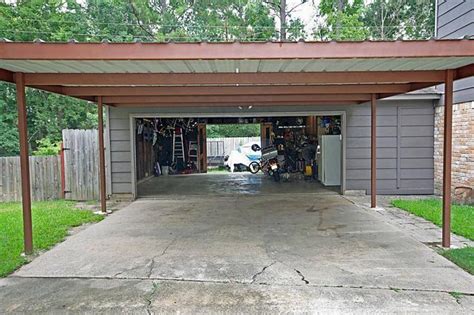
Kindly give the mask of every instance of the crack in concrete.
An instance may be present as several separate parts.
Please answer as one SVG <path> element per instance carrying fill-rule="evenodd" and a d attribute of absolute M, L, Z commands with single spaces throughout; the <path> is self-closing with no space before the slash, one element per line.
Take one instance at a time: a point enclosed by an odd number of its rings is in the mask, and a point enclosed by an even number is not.
<path fill-rule="evenodd" d="M 306 280 L 306 279 L 302 273 L 300 273 L 302 272 L 296 269 L 294 269 L 299 276 L 300 276 L 302 281 L 306 283 L 304 284 L 308 284 L 306 285 L 310 284 L 308 280 Z"/>
<path fill-rule="evenodd" d="M 163 250 L 160 254 L 157 255 L 152 257 L 150 262 L 149 265 L 149 269 L 147 273 L 146 278 L 151 278 L 151 276 L 155 267 L 156 261 L 157 258 L 165 255 L 169 248 L 177 241 L 178 237 L 176 236 Z"/>
<path fill-rule="evenodd" d="M 216 280 L 212 280 L 208 279 L 204 280 L 200 279 L 172 278 L 158 277 L 150 279 L 142 277 L 126 278 L 114 278 L 110 276 L 26 276 L 11 275 L 7 278 L 26 279 L 34 279 L 65 280 L 104 280 L 127 281 L 135 280 L 156 281 L 167 281 L 205 283 L 230 284 L 230 281 Z M 336 285 L 314 284 L 308 284 L 309 287 L 320 288 L 330 288 L 353 289 L 378 290 L 384 290 L 393 291 L 393 287 L 364 286 L 348 285 Z M 429 289 L 402 288 L 396 288 L 400 291 L 415 292 L 442 293 L 451 293 L 454 292 L 449 290 Z M 266 283 L 261 285 L 286 287 L 299 286 L 292 284 L 277 284 L 279 283 L 272 284 Z M 234 281 L 233 284 L 244 285 L 248 285 L 249 281 Z M 460 294 L 467 296 L 474 296 L 474 292 L 457 292 Z"/>
<path fill-rule="evenodd" d="M 149 264 L 150 266 L 146 277 L 149 278 L 151 277 L 153 270 L 155 266 L 155 257 L 153 257 L 150 262 Z"/>
<path fill-rule="evenodd" d="M 144 300 L 145 298 L 146 304 L 146 313 L 150 315 L 154 313 L 151 310 L 152 299 L 156 293 L 158 288 L 158 283 L 154 282 L 152 284 L 152 290 L 149 294 L 145 295 Z"/>
<path fill-rule="evenodd" d="M 252 281 L 249 283 L 254 284 L 258 276 L 264 273 L 266 269 L 270 267 L 276 263 L 275 261 L 271 263 L 270 264 L 263 267 L 261 271 L 258 272 L 252 276 Z"/>

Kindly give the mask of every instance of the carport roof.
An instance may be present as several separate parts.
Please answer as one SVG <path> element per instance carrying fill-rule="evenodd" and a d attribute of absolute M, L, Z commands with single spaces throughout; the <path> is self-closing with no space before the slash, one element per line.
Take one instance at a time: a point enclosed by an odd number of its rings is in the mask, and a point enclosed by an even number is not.
<path fill-rule="evenodd" d="M 102 95 L 104 103 L 115 106 L 200 106 L 249 104 L 256 105 L 272 105 L 348 103 L 368 102 L 371 94 L 377 94 L 378 98 L 401 94 L 442 83 L 445 77 L 445 70 L 454 70 L 454 78 L 459 79 L 474 75 L 474 41 L 467 39 L 454 40 L 333 42 L 287 42 L 179 43 L 84 43 L 0 42 L 0 80 L 14 82 L 16 73 L 24 73 L 25 85 L 93 101 Z"/>

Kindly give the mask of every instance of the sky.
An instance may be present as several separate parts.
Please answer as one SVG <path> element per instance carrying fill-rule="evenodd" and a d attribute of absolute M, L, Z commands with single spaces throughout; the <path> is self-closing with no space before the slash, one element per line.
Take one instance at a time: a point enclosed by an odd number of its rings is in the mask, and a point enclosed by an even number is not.
<path fill-rule="evenodd" d="M 316 8 L 319 4 L 319 0 L 312 1 L 310 0 L 300 6 L 293 11 L 292 16 L 295 18 L 300 18 L 304 24 L 307 34 L 311 34 L 315 25 L 316 19 L 315 14 L 316 16 Z M 300 0 L 287 0 L 287 5 L 290 9 L 302 1 Z"/>

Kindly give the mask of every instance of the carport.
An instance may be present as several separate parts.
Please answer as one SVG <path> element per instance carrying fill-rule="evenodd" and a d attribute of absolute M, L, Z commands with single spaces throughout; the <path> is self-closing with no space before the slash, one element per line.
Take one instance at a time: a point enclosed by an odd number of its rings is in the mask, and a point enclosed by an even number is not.
<path fill-rule="evenodd" d="M 103 111 L 104 105 L 114 107 L 195 108 L 220 106 L 233 107 L 246 105 L 261 108 L 284 106 L 306 106 L 313 109 L 321 105 L 329 106 L 342 103 L 355 105 L 370 102 L 371 106 L 371 206 L 376 208 L 376 132 L 377 100 L 439 84 L 445 84 L 444 164 L 443 181 L 443 246 L 450 247 L 451 159 L 453 81 L 474 75 L 474 40 L 457 40 L 404 41 L 386 42 L 295 42 L 169 43 L 45 43 L 0 42 L 0 80 L 16 84 L 20 141 L 25 251 L 29 254 L 33 251 L 28 153 L 26 86 L 75 97 L 97 103 L 99 111 L 100 193 L 102 211 L 106 211 L 106 185 Z"/>

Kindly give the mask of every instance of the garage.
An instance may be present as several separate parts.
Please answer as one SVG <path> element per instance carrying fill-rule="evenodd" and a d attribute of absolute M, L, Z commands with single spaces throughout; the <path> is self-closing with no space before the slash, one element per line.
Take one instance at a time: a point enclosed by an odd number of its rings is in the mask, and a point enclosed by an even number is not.
<path fill-rule="evenodd" d="M 28 152 L 26 86 L 82 99 L 98 105 L 99 169 L 101 209 L 106 212 L 106 198 L 133 199 L 140 197 L 138 190 L 139 182 L 150 176 L 151 167 L 158 156 L 144 144 L 137 155 L 137 123 L 147 119 L 208 119 L 298 117 L 308 126 L 307 116 L 340 116 L 340 159 L 340 163 L 334 163 L 341 171 L 338 193 L 344 194 L 353 191 L 371 195 L 371 207 L 376 208 L 376 194 L 433 194 L 433 137 L 434 108 L 440 100 L 439 91 L 427 88 L 445 83 L 444 103 L 445 113 L 444 135 L 443 210 L 443 246 L 449 247 L 450 229 L 452 106 L 453 81 L 474 76 L 474 43 L 467 39 L 462 40 L 329 42 L 139 43 L 43 43 L 1 42 L 0 80 L 16 84 L 18 110 L 25 240 L 25 252 L 32 253 L 32 230 Z M 167 175 L 171 178 L 198 178 L 206 168 L 203 147 L 200 153 L 204 163 L 197 174 Z M 290 186 L 297 191 L 301 186 L 282 182 L 280 187 Z M 320 168 L 309 165 L 313 174 Z M 146 141 L 153 141 L 153 136 L 148 133 Z"/>
<path fill-rule="evenodd" d="M 270 107 L 266 106 L 228 106 L 219 104 L 207 107 L 186 107 L 186 112 L 167 107 L 152 108 L 138 104 L 134 107 L 108 107 L 108 132 L 110 141 L 110 150 L 106 152 L 110 159 L 109 194 L 118 198 L 156 197 L 165 195 L 196 194 L 235 194 L 239 192 L 252 193 L 278 193 L 290 191 L 296 193 L 348 193 L 371 194 L 371 106 L 369 102 L 358 104 L 341 104 L 310 106 L 292 105 Z M 313 161 L 317 165 L 313 169 L 314 179 L 305 180 L 304 171 L 290 172 L 290 179 L 287 183 L 284 178 L 277 184 L 269 177 L 260 172 L 254 175 L 247 171 L 224 174 L 207 173 L 205 135 L 206 125 L 230 123 L 250 124 L 255 122 L 260 125 L 260 142 L 264 148 L 274 145 L 271 135 L 276 128 L 284 133 L 294 129 L 277 127 L 296 127 L 303 132 L 309 143 L 318 146 L 322 136 L 332 132 L 331 121 L 337 121 L 337 130 L 340 152 L 331 161 L 337 160 L 338 170 L 329 172 L 339 180 L 333 184 L 322 183 L 321 173 L 325 169 L 317 159 L 322 157 L 315 155 Z M 431 90 L 377 100 L 378 139 L 377 158 L 377 181 L 379 194 L 434 194 L 434 159 L 433 155 L 434 137 L 434 107 L 439 102 L 440 94 Z M 156 119 L 166 121 L 193 121 L 195 125 L 192 142 L 202 139 L 202 146 L 192 172 L 183 169 L 171 176 L 155 176 L 154 163 L 160 158 L 152 151 L 154 130 L 153 124 Z M 138 127 L 145 120 L 148 124 L 147 141 L 143 141 L 144 133 L 137 142 Z M 172 141 L 170 136 L 168 152 L 172 160 Z M 169 166 L 174 161 L 162 162 L 161 166 Z M 184 152 L 189 155 L 188 142 Z M 204 137 L 198 137 L 198 129 Z M 297 120 L 303 121 L 301 125 L 296 124 Z M 142 148 L 144 142 L 149 149 Z M 284 169 L 283 176 L 287 168 L 281 163 Z"/>
<path fill-rule="evenodd" d="M 135 139 L 135 171 L 138 197 L 149 197 L 170 194 L 238 194 L 279 193 L 291 191 L 312 193 L 323 192 L 337 192 L 341 194 L 343 142 L 341 115 L 322 115 L 318 116 L 237 117 L 175 118 L 133 118 Z M 233 147 L 224 144 L 225 137 L 219 143 L 207 138 L 206 126 L 224 126 L 237 129 L 241 126 L 251 125 L 259 129 L 260 138 L 250 142 L 243 142 L 247 138 L 237 138 Z"/>

